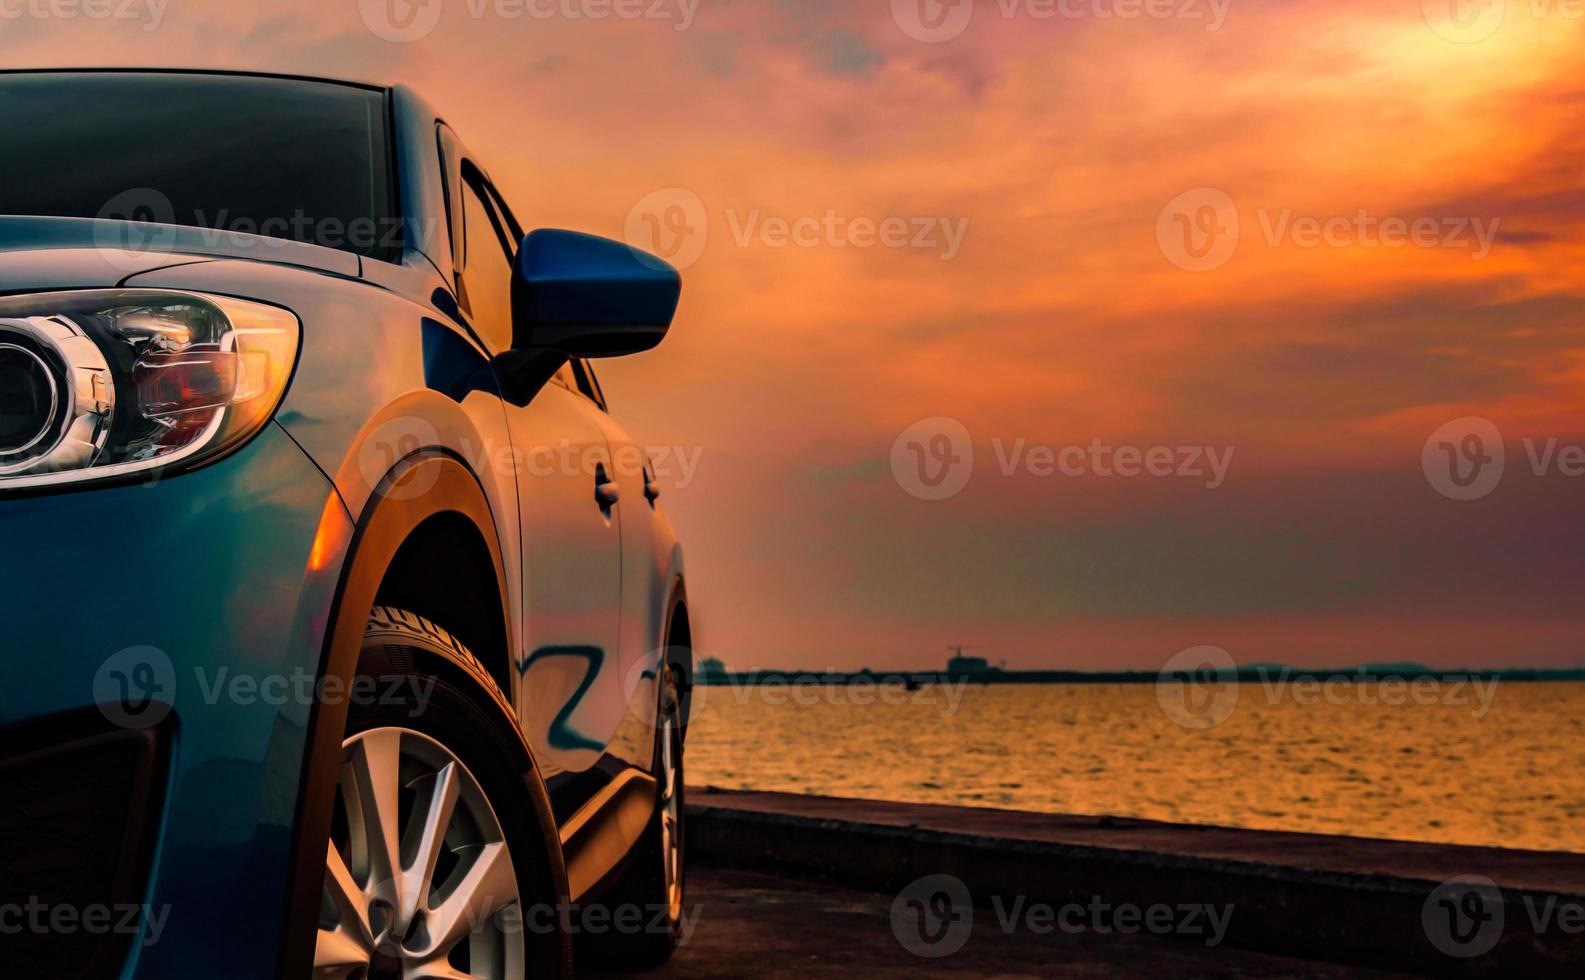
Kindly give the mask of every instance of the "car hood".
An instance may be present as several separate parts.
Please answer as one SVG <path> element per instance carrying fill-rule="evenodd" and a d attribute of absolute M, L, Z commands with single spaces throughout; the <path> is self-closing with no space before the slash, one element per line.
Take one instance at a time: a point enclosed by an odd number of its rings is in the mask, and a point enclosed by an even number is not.
<path fill-rule="evenodd" d="M 351 277 L 360 274 L 360 260 L 355 254 L 307 244 L 233 232 L 117 220 L 0 216 L 0 293 L 114 286 L 133 276 L 163 268 L 229 257 L 304 267 Z"/>

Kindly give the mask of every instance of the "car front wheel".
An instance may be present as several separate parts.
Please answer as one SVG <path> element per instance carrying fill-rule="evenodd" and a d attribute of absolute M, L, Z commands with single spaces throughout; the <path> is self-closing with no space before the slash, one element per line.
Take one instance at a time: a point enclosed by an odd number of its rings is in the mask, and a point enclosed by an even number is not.
<path fill-rule="evenodd" d="M 314 959 L 314 977 L 330 980 L 409 980 L 413 978 L 507 980 L 563 974 L 566 960 L 532 797 L 537 774 L 513 765 L 514 749 L 491 691 L 468 682 L 478 663 L 450 634 L 414 614 L 377 607 L 367 633 L 359 674 L 371 679 L 369 698 L 351 698 L 341 757 Z M 443 669 L 450 663 L 468 666 L 464 672 Z"/>

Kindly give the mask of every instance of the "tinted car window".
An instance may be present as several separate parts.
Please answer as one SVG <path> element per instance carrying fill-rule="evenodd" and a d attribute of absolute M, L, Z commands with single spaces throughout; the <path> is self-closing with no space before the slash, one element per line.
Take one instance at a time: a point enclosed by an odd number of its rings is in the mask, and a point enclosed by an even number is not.
<path fill-rule="evenodd" d="M 497 352 L 510 349 L 512 336 L 510 300 L 513 269 L 511 256 L 499 230 L 495 218 L 471 181 L 464 183 L 462 192 L 463 208 L 464 269 L 459 279 L 459 301 L 483 339 Z"/>
<path fill-rule="evenodd" d="M 348 85 L 260 77 L 142 73 L 46 73 L 0 74 L 0 130 L 8 139 L 4 179 L 0 181 L 0 215 L 130 218 L 287 238 L 386 259 L 401 252 L 401 228 L 394 216 L 384 93 Z"/>
<path fill-rule="evenodd" d="M 570 391 L 578 392 L 578 381 L 573 371 L 572 365 L 570 361 L 563 365 L 552 378 L 553 382 Z"/>
<path fill-rule="evenodd" d="M 513 243 L 520 243 L 524 237 L 524 231 L 512 212 L 499 192 L 494 186 L 489 186 L 487 190 L 498 214 L 505 220 L 507 234 Z"/>
<path fill-rule="evenodd" d="M 590 366 L 587 361 L 580 359 L 572 362 L 578 382 L 579 390 L 592 401 L 605 410 L 606 404 L 602 392 Z"/>

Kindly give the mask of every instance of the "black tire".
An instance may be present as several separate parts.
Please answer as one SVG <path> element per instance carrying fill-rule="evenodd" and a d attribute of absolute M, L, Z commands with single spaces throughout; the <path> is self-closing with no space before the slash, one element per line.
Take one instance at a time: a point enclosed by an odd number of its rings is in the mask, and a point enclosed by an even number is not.
<path fill-rule="evenodd" d="M 657 733 L 652 770 L 661 784 L 654 813 L 622 875 L 596 901 L 583 904 L 605 906 L 602 922 L 615 922 L 624 909 L 640 908 L 643 928 L 635 931 L 612 930 L 578 935 L 579 961 L 610 970 L 640 970 L 654 968 L 666 962 L 684 939 L 685 897 L 684 768 L 681 682 L 675 669 L 668 669 L 658 686 Z M 676 829 L 678 853 L 677 892 L 674 900 L 666 881 L 665 780 L 662 738 L 669 732 L 675 761 Z M 670 726 L 661 723 L 669 717 L 679 722 Z"/>
<path fill-rule="evenodd" d="M 565 877 L 545 786 L 516 728 L 510 704 L 478 659 L 449 632 L 424 618 L 402 610 L 377 606 L 372 610 L 359 661 L 358 674 L 376 681 L 378 697 L 351 700 L 343 742 L 371 729 L 394 727 L 410 729 L 438 742 L 461 760 L 477 781 L 506 834 L 525 912 L 523 928 L 526 976 L 572 977 L 572 939 L 565 912 Z"/>

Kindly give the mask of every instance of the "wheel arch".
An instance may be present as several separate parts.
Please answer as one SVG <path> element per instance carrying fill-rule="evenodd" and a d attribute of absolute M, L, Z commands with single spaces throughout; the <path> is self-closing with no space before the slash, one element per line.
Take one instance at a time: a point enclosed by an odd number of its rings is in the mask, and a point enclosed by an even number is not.
<path fill-rule="evenodd" d="M 665 645 L 667 664 L 678 671 L 680 678 L 684 727 L 691 718 L 692 693 L 696 666 L 694 622 L 687 599 L 685 578 L 679 573 L 673 582 L 667 604 L 666 623 L 662 641 Z"/>
<path fill-rule="evenodd" d="M 370 611 L 389 598 L 413 594 L 422 576 L 422 561 L 437 554 L 482 562 L 480 547 L 488 554 L 489 573 L 475 569 L 471 576 L 495 597 L 497 614 L 473 629 L 500 644 L 499 652 L 509 665 L 511 629 L 504 560 L 492 513 L 479 480 L 459 459 L 438 451 L 423 451 L 400 460 L 380 483 L 358 520 L 328 622 L 318 676 L 348 684 L 356 673 Z M 299 926 L 314 921 L 323 883 L 323 840 L 328 839 L 347 707 L 344 699 L 315 699 L 309 716 L 305 762 L 300 779 L 282 946 L 284 975 L 306 975 L 311 969 L 315 934 Z M 566 898 L 568 888 L 556 824 L 536 761 L 512 714 L 508 685 L 493 693 L 522 749 L 522 763 L 545 847 L 555 895 Z M 448 532 L 462 536 L 448 542 L 439 539 Z M 493 679 L 498 667 L 487 663 L 486 668 Z"/>
<path fill-rule="evenodd" d="M 491 680 L 509 700 L 512 690 L 511 633 L 499 549 L 492 549 L 485 534 L 471 516 L 453 509 L 431 514 L 410 530 L 389 562 L 376 593 L 373 605 L 394 607 L 418 614 L 447 629 L 483 664 Z"/>

